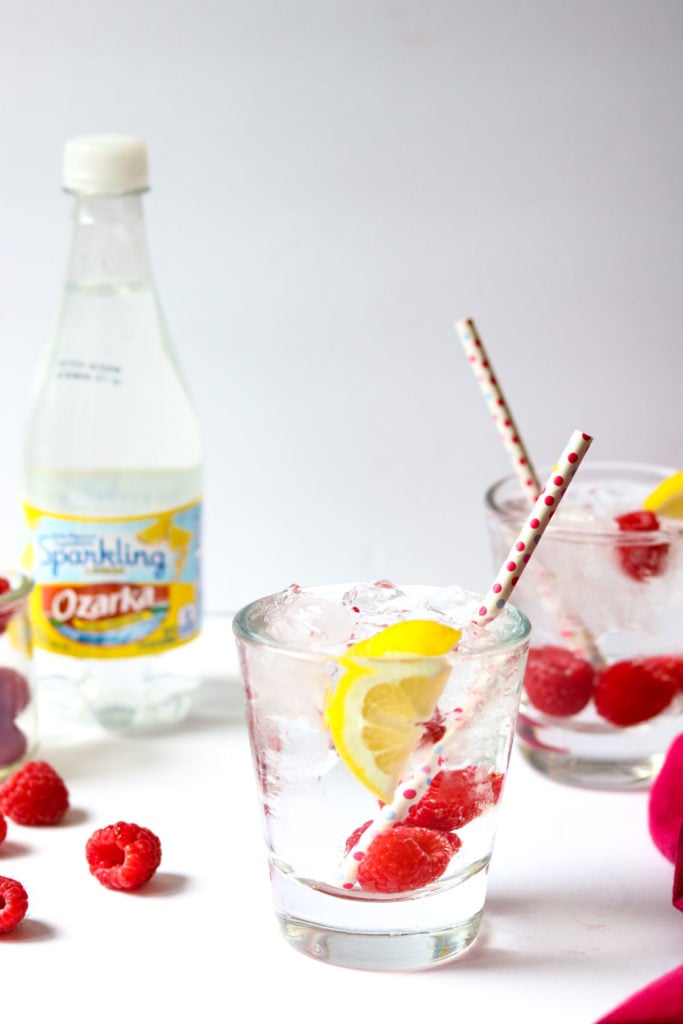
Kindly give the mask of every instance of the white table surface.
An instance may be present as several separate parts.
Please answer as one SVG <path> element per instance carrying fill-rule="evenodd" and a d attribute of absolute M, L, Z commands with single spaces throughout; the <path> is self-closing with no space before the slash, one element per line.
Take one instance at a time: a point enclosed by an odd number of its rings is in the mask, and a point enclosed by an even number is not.
<path fill-rule="evenodd" d="M 50 761 L 66 780 L 73 805 L 61 826 L 41 829 L 12 825 L 0 850 L 0 873 L 20 879 L 30 895 L 29 915 L 21 926 L 0 940 L 3 1004 L 31 1023 L 63 1017 L 78 1024 L 175 1020 L 227 1021 L 238 1018 L 355 1024 L 384 1017 L 394 1022 L 524 1020 L 526 1024 L 591 1024 L 628 995 L 683 962 L 683 918 L 671 905 L 672 868 L 655 849 L 647 832 L 647 793 L 583 792 L 551 782 L 535 772 L 513 751 L 489 882 L 487 908 L 479 939 L 460 959 L 434 970 L 402 974 L 374 973 L 334 968 L 298 954 L 281 937 L 270 904 L 269 883 L 229 619 L 214 620 L 206 677 L 190 718 L 172 733 L 134 738 L 110 735 L 91 724 L 43 709 L 43 739 L 39 756 Z M 88 872 L 83 846 L 94 829 L 118 820 L 134 821 L 155 831 L 162 840 L 163 860 L 156 877 L 136 894 L 105 890 Z"/>

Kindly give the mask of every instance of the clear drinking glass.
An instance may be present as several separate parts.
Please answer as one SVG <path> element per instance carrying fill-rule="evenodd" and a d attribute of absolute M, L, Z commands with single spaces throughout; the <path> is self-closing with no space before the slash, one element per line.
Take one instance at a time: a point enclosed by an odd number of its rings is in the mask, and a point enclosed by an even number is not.
<path fill-rule="evenodd" d="M 5 777 L 34 752 L 37 741 L 37 719 L 32 676 L 32 648 L 28 612 L 28 598 L 32 588 L 32 581 L 18 573 L 0 571 L 0 779 Z"/>
<path fill-rule="evenodd" d="M 425 967 L 452 958 L 468 947 L 477 935 L 484 907 L 487 871 L 495 835 L 499 797 L 509 758 L 530 631 L 528 619 L 510 604 L 486 629 L 470 626 L 482 598 L 453 588 L 400 586 L 381 581 L 377 584 L 335 585 L 304 589 L 296 587 L 255 601 L 237 613 L 233 623 L 244 682 L 252 752 L 261 799 L 275 910 L 285 937 L 297 949 L 317 959 L 348 967 L 385 970 Z M 430 779 L 423 800 L 436 794 L 448 804 L 450 818 L 420 822 L 439 826 L 438 846 L 449 845 L 441 875 L 422 887 L 388 892 L 369 891 L 365 884 L 342 882 L 338 867 L 349 855 L 355 831 L 378 816 L 390 819 L 392 803 L 379 801 L 335 750 L 325 710 L 350 664 L 365 680 L 420 680 L 440 676 L 445 683 L 432 717 L 415 728 L 413 752 L 397 791 L 410 797 L 412 781 L 421 774 Z M 339 664 L 349 646 L 387 626 L 410 619 L 430 619 L 464 630 L 456 649 L 440 657 L 352 657 Z M 411 827 L 405 818 L 404 835 Z"/>
<path fill-rule="evenodd" d="M 515 588 L 515 603 L 533 623 L 533 640 L 517 726 L 519 750 L 536 769 L 561 782 L 595 788 L 628 788 L 648 785 L 659 770 L 671 741 L 683 730 L 683 522 L 661 517 L 655 529 L 649 528 L 641 511 L 644 498 L 674 470 L 664 467 L 616 462 L 585 462 L 544 535 L 543 544 Z M 509 477 L 493 485 L 484 497 L 494 561 L 507 551 L 528 509 L 515 478 Z"/>

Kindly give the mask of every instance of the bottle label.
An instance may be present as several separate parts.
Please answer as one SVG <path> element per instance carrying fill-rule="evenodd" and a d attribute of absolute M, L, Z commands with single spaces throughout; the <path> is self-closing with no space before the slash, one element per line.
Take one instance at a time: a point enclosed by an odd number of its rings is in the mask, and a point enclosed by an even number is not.
<path fill-rule="evenodd" d="M 88 658 L 115 658 L 156 654 L 187 642 L 198 634 L 201 622 L 200 549 L 201 502 L 143 517 L 112 519 L 86 519 L 57 515 L 28 506 L 24 508 L 29 534 L 24 564 L 35 583 L 29 602 L 35 645 L 58 654 Z"/>

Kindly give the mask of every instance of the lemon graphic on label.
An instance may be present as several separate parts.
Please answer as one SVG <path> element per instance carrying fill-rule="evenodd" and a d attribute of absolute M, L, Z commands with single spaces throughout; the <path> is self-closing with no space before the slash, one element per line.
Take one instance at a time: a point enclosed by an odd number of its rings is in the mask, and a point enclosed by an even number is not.
<path fill-rule="evenodd" d="M 137 534 L 137 539 L 141 542 L 148 545 L 166 543 L 176 557 L 175 579 L 179 578 L 188 556 L 190 544 L 192 540 L 192 533 L 180 527 L 173 523 L 173 513 L 166 513 L 159 516 L 156 521 Z"/>
<path fill-rule="evenodd" d="M 643 508 L 663 516 L 672 518 L 683 519 L 683 471 L 679 471 L 662 481 L 647 497 L 643 503 Z"/>
<path fill-rule="evenodd" d="M 420 725 L 432 717 L 449 675 L 449 666 L 436 658 L 453 649 L 460 638 L 460 631 L 433 620 L 407 620 L 392 625 L 349 648 L 338 662 L 347 669 L 328 701 L 325 716 L 337 752 L 354 776 L 372 793 L 385 802 L 390 801 L 422 731 Z M 359 664 L 356 659 L 379 659 L 375 665 Z"/>

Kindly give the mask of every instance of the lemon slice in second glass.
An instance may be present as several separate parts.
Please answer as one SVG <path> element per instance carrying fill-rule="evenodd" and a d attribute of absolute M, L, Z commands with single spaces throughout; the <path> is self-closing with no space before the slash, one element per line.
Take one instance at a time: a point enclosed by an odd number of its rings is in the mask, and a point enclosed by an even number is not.
<path fill-rule="evenodd" d="M 663 516 L 672 518 L 683 519 L 683 471 L 679 471 L 663 480 L 647 497 L 643 503 L 643 508 Z"/>
<path fill-rule="evenodd" d="M 326 721 L 338 753 L 354 776 L 381 800 L 390 801 L 422 731 L 419 725 L 431 719 L 449 675 L 448 665 L 440 660 L 433 660 L 453 649 L 460 638 L 460 631 L 434 620 L 407 620 L 392 625 L 349 648 L 339 660 L 347 669 L 327 703 Z M 378 659 L 372 664 L 360 664 L 356 659 Z"/>

